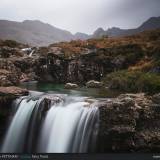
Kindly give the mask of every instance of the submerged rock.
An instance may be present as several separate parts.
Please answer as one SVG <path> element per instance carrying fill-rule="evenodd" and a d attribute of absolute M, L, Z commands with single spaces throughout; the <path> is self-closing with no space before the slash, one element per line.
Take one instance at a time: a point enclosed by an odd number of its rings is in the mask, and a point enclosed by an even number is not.
<path fill-rule="evenodd" d="M 73 89 L 78 88 L 78 85 L 73 83 L 66 83 L 64 87 L 66 89 Z"/>
<path fill-rule="evenodd" d="M 88 82 L 87 81 L 86 86 L 89 88 L 99 88 L 103 86 L 103 84 L 101 82 L 93 80 L 92 80 Z"/>

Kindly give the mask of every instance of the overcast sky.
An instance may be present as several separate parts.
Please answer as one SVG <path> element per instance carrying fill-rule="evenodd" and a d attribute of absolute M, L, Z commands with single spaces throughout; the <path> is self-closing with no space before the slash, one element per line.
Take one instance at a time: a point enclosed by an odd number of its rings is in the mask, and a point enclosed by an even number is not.
<path fill-rule="evenodd" d="M 49 23 L 57 27 L 71 31 L 72 33 L 79 32 L 91 33 L 100 26 L 106 29 L 114 26 L 124 28 L 133 28 L 138 26 L 150 17 L 155 16 L 160 16 L 160 0 L 0 0 L 0 19 L 4 19 L 18 21 L 22 21 L 27 19 L 36 20 L 40 20 L 44 22 Z"/>

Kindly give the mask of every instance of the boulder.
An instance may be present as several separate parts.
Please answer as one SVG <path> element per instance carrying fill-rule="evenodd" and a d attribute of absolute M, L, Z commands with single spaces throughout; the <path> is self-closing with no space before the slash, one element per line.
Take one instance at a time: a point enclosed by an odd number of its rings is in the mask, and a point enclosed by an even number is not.
<path fill-rule="evenodd" d="M 41 108 L 41 114 L 43 114 L 50 109 L 50 107 L 56 104 L 63 102 L 65 100 L 59 95 L 55 95 L 49 94 L 47 95 L 43 95 L 39 102 L 40 104 L 39 105 Z"/>
<path fill-rule="evenodd" d="M 73 83 L 66 83 L 64 87 L 66 89 L 73 89 L 78 88 L 78 85 Z"/>
<path fill-rule="evenodd" d="M 116 98 L 111 99 L 99 102 L 99 108 L 100 118 L 99 116 L 100 124 L 98 142 L 98 147 L 100 152 L 146 152 L 158 152 L 160 149 L 160 113 L 159 100 L 158 95 L 151 97 L 141 93 L 138 94 L 123 94 Z"/>
<path fill-rule="evenodd" d="M 93 80 L 92 80 L 88 82 L 87 81 L 86 86 L 89 88 L 99 88 L 103 86 L 103 84 L 101 82 Z"/>
<path fill-rule="evenodd" d="M 29 94 L 28 90 L 13 86 L 9 86 L 11 87 L 0 87 L 0 96 L 11 96 L 15 97 L 27 95 Z"/>

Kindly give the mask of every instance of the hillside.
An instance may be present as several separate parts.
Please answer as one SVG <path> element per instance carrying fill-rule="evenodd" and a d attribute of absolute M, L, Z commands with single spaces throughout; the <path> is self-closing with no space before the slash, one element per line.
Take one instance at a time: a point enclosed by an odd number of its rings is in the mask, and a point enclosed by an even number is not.
<path fill-rule="evenodd" d="M 22 22 L 15 22 L 11 21 L 1 20 L 0 23 L 0 35 L 1 39 L 7 39 L 16 40 L 16 41 L 34 46 L 40 46 L 47 45 L 51 43 L 62 41 L 68 41 L 72 39 L 73 39 L 73 35 L 70 32 L 63 30 L 57 28 L 48 24 L 46 24 L 40 21 L 33 21 L 27 20 Z"/>

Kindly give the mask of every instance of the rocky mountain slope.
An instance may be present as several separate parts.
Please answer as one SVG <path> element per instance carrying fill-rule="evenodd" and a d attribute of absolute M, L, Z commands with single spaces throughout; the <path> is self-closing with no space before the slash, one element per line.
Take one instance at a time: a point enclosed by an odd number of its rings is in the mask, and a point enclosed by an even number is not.
<path fill-rule="evenodd" d="M 27 44 L 34 46 L 40 46 L 47 45 L 51 43 L 62 41 L 68 41 L 74 38 L 74 37 L 70 32 L 63 30 L 57 28 L 48 24 L 44 23 L 40 21 L 34 21 L 28 20 L 21 22 L 15 22 L 11 21 L 1 20 L 0 23 L 0 35 L 1 39 L 8 39 L 15 40 L 22 43 Z"/>

